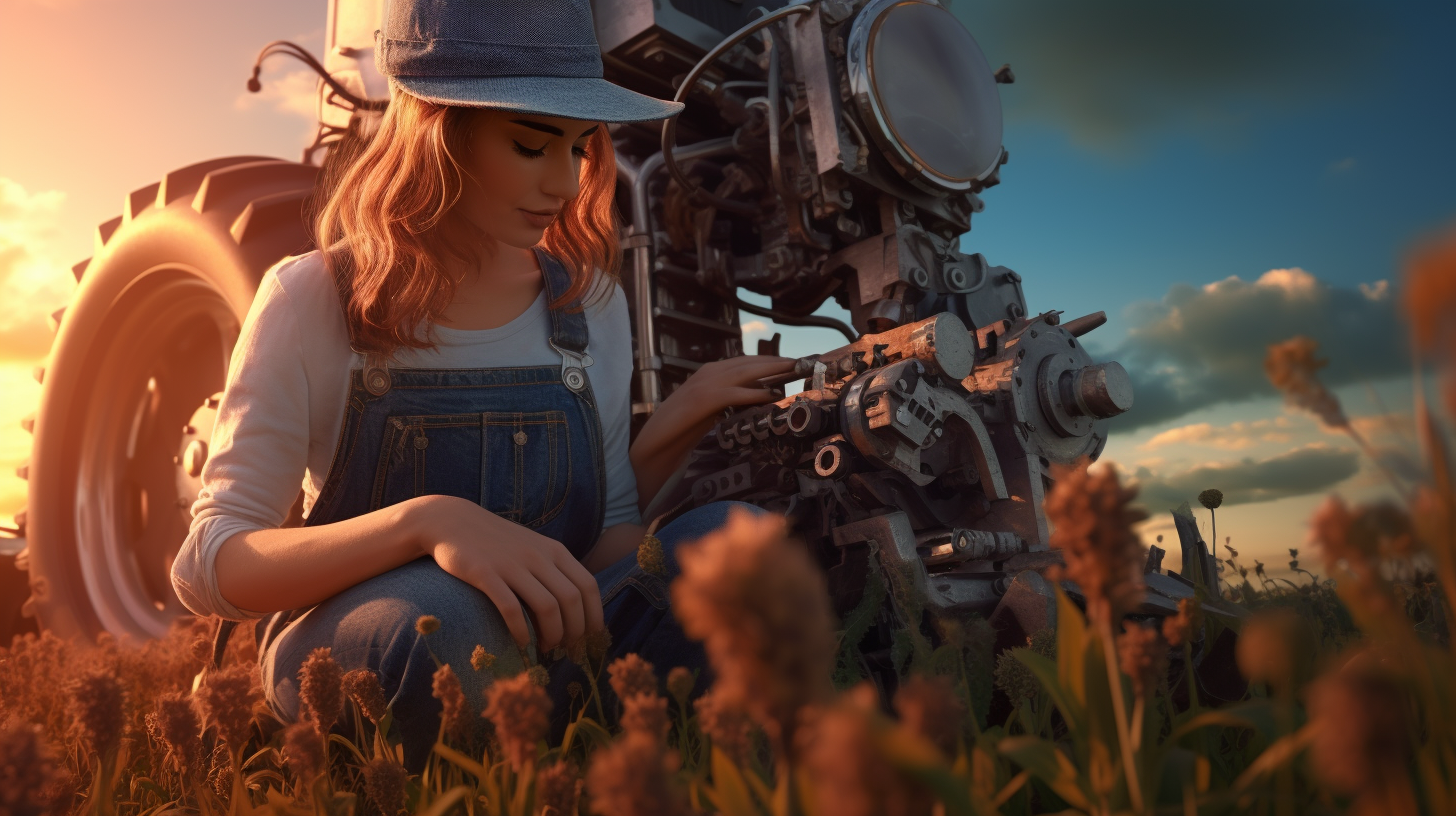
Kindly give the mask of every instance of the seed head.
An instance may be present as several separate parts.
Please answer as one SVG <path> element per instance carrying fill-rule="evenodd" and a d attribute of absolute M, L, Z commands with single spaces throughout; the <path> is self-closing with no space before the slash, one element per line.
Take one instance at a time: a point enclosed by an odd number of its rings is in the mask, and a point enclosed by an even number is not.
<path fill-rule="evenodd" d="M 91 669 L 71 683 L 70 689 L 72 717 L 76 727 L 89 741 L 96 753 L 104 755 L 118 747 L 125 728 L 125 692 L 113 672 L 103 669 Z"/>
<path fill-rule="evenodd" d="M 234 751 L 241 751 L 246 744 L 252 725 L 254 704 L 263 698 L 255 665 L 234 664 L 210 673 L 194 695 L 205 727 L 215 727 L 218 735 Z"/>
<path fill-rule="evenodd" d="M 1008 652 L 1003 653 L 998 657 L 995 675 L 995 683 L 1010 699 L 1015 705 L 1024 700 L 1036 699 L 1042 689 L 1039 679 L 1023 662 Z M 1052 660 L 1056 659 L 1056 631 L 1046 627 L 1027 639 L 1027 646 L 1032 652 Z"/>
<path fill-rule="evenodd" d="M 200 759 L 202 744 L 200 739 L 202 728 L 191 698 L 179 692 L 168 692 L 158 699 L 156 710 L 149 715 L 155 721 L 160 741 L 165 745 L 168 755 L 178 768 L 185 769 Z"/>
<path fill-rule="evenodd" d="M 816 812 L 838 816 L 877 816 L 881 814 L 927 814 L 932 811 L 928 793 L 899 775 L 875 746 L 874 733 L 886 727 L 878 711 L 877 694 L 871 685 L 862 684 L 842 695 L 836 703 L 811 709 L 798 735 L 811 794 L 817 805 Z"/>
<path fill-rule="evenodd" d="M 1318 345 L 1313 339 L 1301 335 L 1282 342 L 1268 345 L 1265 366 L 1266 375 L 1273 385 L 1284 393 L 1287 404 L 1314 413 L 1325 426 L 1336 429 L 1348 429 L 1350 425 L 1337 398 L 1318 379 L 1317 372 L 1329 362 L 1315 358 Z"/>
<path fill-rule="evenodd" d="M 1216 509 L 1222 504 L 1224 496 L 1220 490 L 1214 489 L 1206 489 L 1198 494 L 1198 501 L 1206 508 L 1212 510 Z"/>
<path fill-rule="evenodd" d="M 32 723 L 16 721 L 0 728 L 0 813 L 22 816 L 39 816 L 53 812 L 53 806 L 63 804 L 57 801 L 64 785 L 64 771 L 60 769 L 55 755 L 42 740 L 41 727 Z"/>
<path fill-rule="evenodd" d="M 667 689 L 672 698 L 677 701 L 680 708 L 685 709 L 695 683 L 695 676 L 687 668 L 679 666 L 670 670 L 666 682 Z"/>
<path fill-rule="evenodd" d="M 1273 607 L 1256 611 L 1243 626 L 1236 643 L 1236 661 L 1242 674 L 1252 682 L 1268 684 L 1276 689 L 1287 690 L 1298 686 L 1307 675 L 1313 660 L 1314 638 L 1309 621 L 1293 609 L 1286 607 Z"/>
<path fill-rule="evenodd" d="M 439 667 L 433 674 L 432 695 L 442 703 L 442 719 L 445 735 L 456 740 L 463 740 L 470 733 L 471 711 L 465 698 L 459 679 L 447 663 Z"/>
<path fill-rule="evenodd" d="M 649 534 L 644 537 L 637 551 L 637 563 L 643 571 L 654 575 L 663 576 L 667 575 L 666 561 L 661 541 L 655 536 Z"/>
<path fill-rule="evenodd" d="M 549 684 L 550 678 L 548 670 L 544 666 L 538 665 L 532 665 L 525 673 L 534 685 L 544 688 Z"/>
<path fill-rule="evenodd" d="M 298 780 L 297 790 L 307 790 L 324 768 L 324 746 L 322 733 L 309 722 L 295 722 L 284 729 L 282 755 L 289 768 Z"/>
<path fill-rule="evenodd" d="M 217 796 L 226 799 L 231 796 L 232 788 L 232 760 L 227 744 L 223 741 L 217 741 L 209 758 L 207 782 Z"/>
<path fill-rule="evenodd" d="M 577 812 L 577 807 L 583 785 L 579 770 L 573 762 L 559 762 L 539 772 L 536 778 L 536 808 L 535 816 L 574 816 Z"/>
<path fill-rule="evenodd" d="M 569 647 L 569 655 L 571 659 L 585 670 L 591 671 L 590 666 L 600 666 L 604 660 L 611 642 L 611 633 L 606 629 L 588 630 L 584 637 L 580 638 Z"/>
<path fill-rule="evenodd" d="M 1085 456 L 1074 468 L 1059 467 L 1055 484 L 1044 502 L 1045 514 L 1054 527 L 1050 545 L 1062 550 L 1066 564 L 1065 575 L 1079 586 L 1087 599 L 1087 614 L 1092 621 L 1111 624 L 1140 603 L 1146 589 L 1142 575 L 1147 556 L 1133 526 L 1148 517 L 1143 508 L 1131 504 L 1137 494 L 1137 487 L 1122 487 L 1115 467 L 1110 464 L 1095 474 L 1089 471 Z"/>
<path fill-rule="evenodd" d="M 536 759 L 537 743 L 546 737 L 552 704 L 544 688 L 534 683 L 526 672 L 511 678 L 497 680 L 485 691 L 486 705 L 483 714 L 492 722 L 506 756 L 517 771 L 523 770 Z"/>
<path fill-rule="evenodd" d="M 1447 228 L 1443 233 L 1422 243 L 1407 259 L 1404 277 L 1404 310 L 1410 317 L 1413 338 L 1421 350 L 1444 353 L 1448 366 L 1456 366 L 1456 321 L 1451 317 L 1456 311 L 1456 229 Z M 1448 381 L 1446 398 L 1450 412 L 1456 415 L 1456 376 Z"/>
<path fill-rule="evenodd" d="M 636 731 L 648 734 L 661 741 L 665 741 L 670 728 L 670 722 L 667 711 L 667 699 L 655 694 L 636 694 L 625 699 L 623 703 L 624 707 L 621 723 L 624 731 Z"/>
<path fill-rule="evenodd" d="M 1413 731 L 1407 703 L 1410 695 L 1394 675 L 1369 653 L 1357 653 L 1345 663 L 1342 669 L 1324 674 L 1311 685 L 1307 699 L 1311 723 L 1317 734 L 1310 747 L 1311 766 L 1317 777 L 1335 792 L 1359 796 L 1405 776 Z"/>
<path fill-rule="evenodd" d="M 1156 690 L 1167 670 L 1168 657 L 1166 644 L 1156 629 L 1143 626 L 1133 621 L 1123 621 L 1124 632 L 1117 637 L 1117 648 L 1120 668 L 1123 674 L 1130 678 L 1136 696 L 1147 698 Z"/>
<path fill-rule="evenodd" d="M 427 636 L 438 630 L 440 626 L 440 622 L 438 618 L 432 615 L 422 615 L 417 619 L 415 627 L 417 632 L 422 636 Z"/>
<path fill-rule="evenodd" d="M 496 656 L 485 650 L 483 646 L 477 645 L 472 653 L 470 661 L 473 668 L 477 673 L 492 668 L 496 661 Z"/>
<path fill-rule="evenodd" d="M 1194 598 L 1179 599 L 1177 615 L 1166 618 L 1163 623 L 1162 632 L 1169 645 L 1176 648 L 1193 641 L 1197 633 L 1201 631 L 1203 623 L 1200 603 Z"/>
<path fill-rule="evenodd" d="M 341 686 L 346 695 L 355 702 L 364 717 L 376 724 L 382 719 L 387 710 L 388 703 L 377 673 L 370 669 L 362 668 L 349 671 L 343 675 Z"/>
<path fill-rule="evenodd" d="M 695 701 L 694 706 L 700 728 L 716 747 L 723 751 L 735 764 L 742 765 L 747 760 L 749 741 L 750 721 L 746 713 L 739 705 L 724 698 L 718 691 L 716 685 Z"/>
<path fill-rule="evenodd" d="M 675 774 L 678 765 L 677 754 L 666 752 L 660 742 L 644 732 L 627 732 L 607 747 L 592 753 L 585 786 L 589 793 L 592 811 L 607 816 L 684 816 L 688 811 L 685 798 L 675 783 Z"/>
<path fill-rule="evenodd" d="M 917 675 L 910 678 L 897 689 L 893 702 L 903 726 L 925 738 L 940 749 L 947 759 L 954 758 L 961 735 L 962 722 L 966 711 L 964 703 L 955 695 L 950 678 L 943 676 L 929 678 Z"/>
<path fill-rule="evenodd" d="M 630 697 L 640 694 L 656 695 L 658 687 L 653 665 L 634 653 L 618 659 L 608 666 L 608 671 L 611 687 L 621 701 Z"/>
<path fill-rule="evenodd" d="M 404 807 L 408 777 L 406 770 L 396 762 L 388 758 L 380 757 L 368 763 L 364 768 L 365 793 L 379 811 L 386 816 L 393 816 Z"/>
<path fill-rule="evenodd" d="M 342 689 L 342 671 L 337 662 L 332 658 L 330 646 L 314 649 L 301 665 L 299 672 L 299 697 L 307 717 L 312 720 L 314 727 L 322 733 L 327 733 L 342 713 L 344 700 Z"/>
<path fill-rule="evenodd" d="M 672 584 L 672 607 L 689 636 L 702 640 L 718 679 L 717 690 L 723 700 L 741 707 L 759 721 L 779 748 L 791 751 L 795 716 L 803 706 L 828 698 L 836 644 L 825 577 L 800 542 L 787 539 L 787 520 L 779 514 L 759 515 L 734 507 L 724 525 L 692 545 L 679 547 L 677 554 L 683 575 Z"/>

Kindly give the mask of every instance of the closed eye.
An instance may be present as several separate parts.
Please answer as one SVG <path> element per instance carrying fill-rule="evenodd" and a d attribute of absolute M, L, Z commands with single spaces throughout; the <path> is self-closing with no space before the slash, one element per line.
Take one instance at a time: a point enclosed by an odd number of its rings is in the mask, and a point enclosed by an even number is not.
<path fill-rule="evenodd" d="M 543 145 L 539 148 L 529 148 L 514 140 L 512 140 L 515 151 L 521 155 L 530 158 L 539 158 L 543 156 L 547 145 Z M 589 155 L 587 149 L 582 146 L 572 146 L 573 153 L 579 157 L 584 158 Z"/>

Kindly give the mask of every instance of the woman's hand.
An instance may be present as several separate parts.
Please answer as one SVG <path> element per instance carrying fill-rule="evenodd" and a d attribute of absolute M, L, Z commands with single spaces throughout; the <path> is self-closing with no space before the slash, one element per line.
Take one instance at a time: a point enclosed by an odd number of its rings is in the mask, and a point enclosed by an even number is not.
<path fill-rule="evenodd" d="M 592 574 L 559 542 L 499 516 L 464 498 L 435 495 L 416 498 L 416 534 L 424 552 L 432 557 L 443 570 L 481 590 L 495 604 L 517 644 L 524 649 L 530 641 L 526 619 L 527 609 L 534 622 L 539 652 L 574 644 L 585 632 L 605 629 L 599 588 Z"/>
<path fill-rule="evenodd" d="M 718 420 L 722 410 L 733 406 L 759 404 L 772 399 L 772 390 L 760 385 L 758 380 L 793 371 L 796 358 L 765 355 L 745 355 L 707 363 L 696 371 L 659 405 L 632 443 L 629 454 L 637 481 L 640 509 L 645 510 L 660 489 L 683 462 L 689 453 Z"/>

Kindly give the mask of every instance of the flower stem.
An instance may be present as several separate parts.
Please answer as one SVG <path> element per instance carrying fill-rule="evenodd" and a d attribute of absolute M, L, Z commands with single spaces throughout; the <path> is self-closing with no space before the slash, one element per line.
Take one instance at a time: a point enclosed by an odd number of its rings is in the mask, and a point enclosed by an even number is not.
<path fill-rule="evenodd" d="M 1107 670 L 1117 727 L 1120 748 L 1131 804 L 1134 811 L 1140 812 L 1144 810 L 1142 792 L 1140 787 L 1131 738 L 1121 676 L 1117 668 L 1115 643 L 1112 634 L 1110 620 L 1104 616 L 1099 616 L 1098 627 L 1104 647 L 1104 662 Z"/>

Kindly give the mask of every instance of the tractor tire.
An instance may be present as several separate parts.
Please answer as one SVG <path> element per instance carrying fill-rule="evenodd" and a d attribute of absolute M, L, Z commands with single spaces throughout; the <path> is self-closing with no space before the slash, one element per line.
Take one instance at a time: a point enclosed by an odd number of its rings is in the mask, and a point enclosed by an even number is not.
<path fill-rule="evenodd" d="M 34 435 L 31 458 L 18 472 L 28 480 L 28 504 L 23 518 L 30 594 L 23 611 L 59 636 L 93 639 L 103 631 L 141 639 L 164 636 L 173 620 L 189 614 L 172 591 L 169 568 L 187 532 L 218 394 L 223 388 L 233 348 L 264 272 L 282 258 L 313 248 L 302 212 L 313 194 L 319 167 L 263 157 L 229 157 L 191 165 L 127 196 L 122 215 L 98 227 L 94 257 L 73 267 L 79 285 L 70 304 L 52 316 L 57 333 L 45 365 L 35 370 L 42 387 L 38 412 L 26 423 Z"/>

